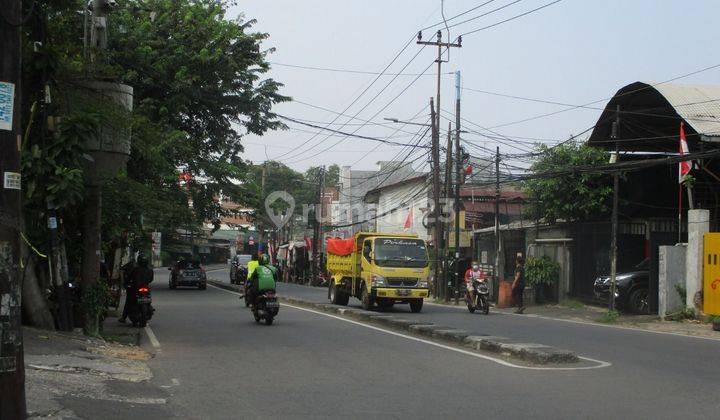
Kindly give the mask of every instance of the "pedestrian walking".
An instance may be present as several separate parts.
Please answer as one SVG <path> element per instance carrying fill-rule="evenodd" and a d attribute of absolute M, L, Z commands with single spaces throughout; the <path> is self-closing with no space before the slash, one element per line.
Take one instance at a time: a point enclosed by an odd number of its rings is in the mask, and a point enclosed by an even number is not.
<path fill-rule="evenodd" d="M 515 275 L 514 280 L 512 286 L 512 296 L 515 306 L 517 306 L 515 313 L 522 314 L 525 309 L 523 299 L 525 284 L 524 263 L 524 259 L 520 254 L 516 258 L 516 264 Z"/>

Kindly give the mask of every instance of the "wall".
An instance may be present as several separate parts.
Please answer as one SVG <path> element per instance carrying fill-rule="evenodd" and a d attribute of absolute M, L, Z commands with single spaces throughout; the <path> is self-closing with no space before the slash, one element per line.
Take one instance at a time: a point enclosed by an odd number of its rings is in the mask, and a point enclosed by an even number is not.
<path fill-rule="evenodd" d="M 686 245 L 678 245 L 674 246 L 659 246 L 659 262 L 658 311 L 658 315 L 663 317 L 669 312 L 679 310 L 685 307 L 685 303 L 675 289 L 675 284 L 685 285 L 686 249 Z"/>
<path fill-rule="evenodd" d="M 421 238 L 427 240 L 429 239 L 428 229 L 423 226 L 423 218 L 429 207 L 428 196 L 428 188 L 425 184 L 425 180 L 421 179 L 416 182 L 411 182 L 382 190 L 378 199 L 377 214 L 381 216 L 376 219 L 376 230 L 380 232 L 393 233 L 411 233 L 416 234 Z M 412 208 L 412 226 L 405 231 L 404 226 L 411 206 Z M 405 206 L 398 208 L 409 197 L 416 197 L 411 201 Z M 383 215 L 381 214 L 388 212 L 388 214 Z M 391 212 L 395 208 L 399 209 Z"/>
<path fill-rule="evenodd" d="M 695 308 L 696 295 L 702 291 L 703 283 L 703 250 L 704 246 L 703 242 L 705 233 L 709 232 L 709 210 L 688 210 L 688 243 L 686 261 L 686 284 L 687 292 L 686 307 Z"/>

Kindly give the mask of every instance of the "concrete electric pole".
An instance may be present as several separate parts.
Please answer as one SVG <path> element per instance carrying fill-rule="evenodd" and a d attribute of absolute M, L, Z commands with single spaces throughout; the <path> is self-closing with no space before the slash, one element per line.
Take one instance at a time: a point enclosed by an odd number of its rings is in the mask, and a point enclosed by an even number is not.
<path fill-rule="evenodd" d="M 611 265 L 610 270 L 611 278 L 609 304 L 609 310 L 614 312 L 615 308 L 616 274 L 617 274 L 617 241 L 618 219 L 619 184 L 619 173 L 614 171 L 613 178 L 613 203 L 611 223 Z M 615 141 L 615 152 L 613 156 L 612 163 L 616 163 L 619 159 L 619 154 L 618 133 L 620 121 L 620 106 L 618 105 L 616 109 L 616 115 L 615 120 L 612 125 L 611 137 Z"/>
<path fill-rule="evenodd" d="M 0 191 L 0 419 L 26 419 L 23 346 L 21 324 L 20 228 L 21 214 L 21 179 L 20 152 L 21 138 L 20 91 L 21 69 L 21 44 L 22 4 L 20 0 L 0 0 L 0 83 L 0 177 L 2 184 Z"/>
<path fill-rule="evenodd" d="M 461 178 L 461 167 L 463 159 L 460 143 L 460 124 L 461 120 L 460 113 L 461 89 L 461 76 L 459 71 L 456 71 L 456 127 L 455 140 L 456 160 L 455 164 L 456 176 L 456 180 L 454 201 L 455 223 L 455 244 L 454 242 L 455 272 L 454 284 L 455 290 L 455 303 L 459 304 L 459 283 L 461 274 L 459 261 L 460 257 L 460 200 Z"/>
<path fill-rule="evenodd" d="M 418 37 L 417 44 L 437 46 L 437 57 L 436 61 L 437 65 L 436 112 L 433 116 L 432 120 L 437 139 L 437 156 L 432 159 L 438 164 L 433 166 L 433 177 L 438 176 L 438 183 L 437 190 L 434 188 L 436 195 L 435 207 L 439 205 L 440 186 L 439 185 L 439 173 L 440 169 L 439 162 L 439 142 L 441 114 L 441 83 L 443 46 L 447 49 L 454 47 L 460 48 L 462 43 L 462 38 L 458 36 L 457 43 L 442 42 L 442 31 L 438 30 L 436 34 L 436 41 L 422 41 L 422 32 L 418 32 Z M 435 208 L 436 219 L 435 236 L 434 236 L 436 256 L 440 258 L 440 246 L 443 238 L 442 229 L 439 218 L 440 210 Z M 439 269 L 440 259 L 436 258 L 436 265 L 435 281 L 438 285 L 440 281 L 440 276 Z M 442 296 L 446 295 L 447 281 L 443 279 L 444 284 L 440 291 Z"/>
<path fill-rule="evenodd" d="M 436 114 L 433 98 L 430 98 L 430 105 L 432 129 L 432 144 L 431 148 L 432 160 L 432 183 L 433 205 L 432 213 L 433 227 L 434 270 L 435 293 L 440 292 L 440 297 L 444 296 L 445 286 L 441 277 L 440 272 L 440 244 L 442 237 L 442 232 L 440 220 L 440 181 L 439 176 L 440 172 L 439 153 L 439 126 L 437 125 Z"/>

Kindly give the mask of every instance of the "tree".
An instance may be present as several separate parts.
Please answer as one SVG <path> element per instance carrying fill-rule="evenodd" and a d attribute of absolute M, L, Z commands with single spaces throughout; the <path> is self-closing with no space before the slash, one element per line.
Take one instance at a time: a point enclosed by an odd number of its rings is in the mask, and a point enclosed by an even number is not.
<path fill-rule="evenodd" d="M 335 187 L 339 184 L 340 178 L 340 168 L 337 164 L 333 164 L 326 167 L 325 172 L 325 187 Z M 316 180 L 320 180 L 321 167 L 317 166 L 314 166 L 305 171 L 305 179 L 313 182 Z"/>
<path fill-rule="evenodd" d="M 82 135 L 93 131 L 92 124 L 113 119 L 101 108 L 94 114 L 64 116 L 59 130 L 54 131 L 45 126 L 46 116 L 60 115 L 52 108 L 30 113 L 30 104 L 40 103 L 48 84 L 55 98 L 56 89 L 61 83 L 89 77 L 120 81 L 134 87 L 134 108 L 131 116 L 120 122 L 132 126 L 131 154 L 126 170 L 103 185 L 103 245 L 106 250 L 118 246 L 118 238 L 134 236 L 144 243 L 151 229 L 174 234 L 178 228 L 197 228 L 205 220 L 218 220 L 223 211 L 217 199 L 221 193 L 242 204 L 258 204 L 255 185 L 248 181 L 249 165 L 240 158 L 242 136 L 248 133 L 262 135 L 265 131 L 285 128 L 272 111 L 274 104 L 290 99 L 279 93 L 281 84 L 263 75 L 270 69 L 265 57 L 273 50 L 262 50 L 261 43 L 269 35 L 251 31 L 255 20 L 227 19 L 226 12 L 230 2 L 213 0 L 128 0 L 112 11 L 108 20 L 110 39 L 107 51 L 91 66 L 82 50 L 83 18 L 76 11 L 85 9 L 87 2 L 82 0 L 57 0 L 38 3 L 38 23 L 25 27 L 24 91 L 29 139 L 23 143 L 24 183 L 26 190 L 25 220 L 30 224 L 27 237 L 41 250 L 47 251 L 46 203 L 48 199 L 55 205 L 62 221 L 62 236 L 67 242 L 69 273 L 78 272 L 80 243 L 79 229 L 84 185 L 81 161 L 85 158 Z M 178 175 L 185 172 L 193 177 L 186 182 L 179 182 Z"/>
<path fill-rule="evenodd" d="M 269 130 L 285 128 L 271 110 L 273 105 L 290 99 L 279 94 L 280 83 L 260 77 L 270 68 L 265 57 L 271 51 L 263 51 L 260 44 L 268 35 L 249 31 L 256 21 L 228 20 L 225 16 L 227 3 L 214 0 L 155 0 L 143 3 L 143 9 L 153 11 L 156 17 L 151 21 L 149 13 L 127 8 L 113 16 L 112 23 L 118 34 L 111 42 L 109 56 L 111 64 L 123 69 L 121 80 L 133 86 L 136 106 L 133 136 L 133 153 L 128 164 L 128 178 L 141 182 L 155 189 L 162 188 L 186 202 L 189 197 L 193 203 L 193 214 L 197 222 L 215 219 L 223 212 L 216 198 L 222 193 L 238 203 L 250 205 L 253 195 L 244 181 L 247 175 L 248 165 L 238 156 L 242 152 L 241 137 L 247 133 L 261 135 Z M 183 194 L 179 194 L 177 179 L 178 168 L 193 175 L 193 180 L 184 185 Z"/>
<path fill-rule="evenodd" d="M 555 176 L 543 176 L 543 174 L 569 170 L 578 166 L 607 164 L 609 157 L 608 153 L 575 141 L 571 141 L 552 147 L 540 144 L 537 148 L 539 156 L 536 162 L 530 168 L 534 176 L 522 183 L 523 190 L 527 193 L 530 203 L 526 211 L 527 216 L 533 218 L 541 218 L 551 222 L 561 219 L 566 221 L 596 219 L 606 216 L 610 208 L 612 193 L 612 185 L 610 177 L 604 174 L 576 173 L 571 172 Z"/>

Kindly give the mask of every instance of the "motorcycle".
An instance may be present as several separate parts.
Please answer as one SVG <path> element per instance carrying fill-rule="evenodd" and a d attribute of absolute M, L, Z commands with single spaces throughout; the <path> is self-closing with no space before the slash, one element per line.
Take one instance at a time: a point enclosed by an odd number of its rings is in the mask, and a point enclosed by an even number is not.
<path fill-rule="evenodd" d="M 473 279 L 472 281 L 474 292 L 474 301 L 471 300 L 468 292 L 466 291 L 465 298 L 469 312 L 473 313 L 477 310 L 481 311 L 485 314 L 489 314 L 489 288 L 487 282 L 483 279 Z"/>
<path fill-rule="evenodd" d="M 256 322 L 260 323 L 263 319 L 266 325 L 272 325 L 272 324 L 279 311 L 280 306 L 275 292 L 271 291 L 264 291 L 259 294 L 255 300 L 255 302 L 251 309 Z"/>
<path fill-rule="evenodd" d="M 152 317 L 154 310 L 151 304 L 152 301 L 150 289 L 148 285 L 143 285 L 132 291 L 136 294 L 136 303 L 128 314 L 133 326 L 144 328 Z"/>

